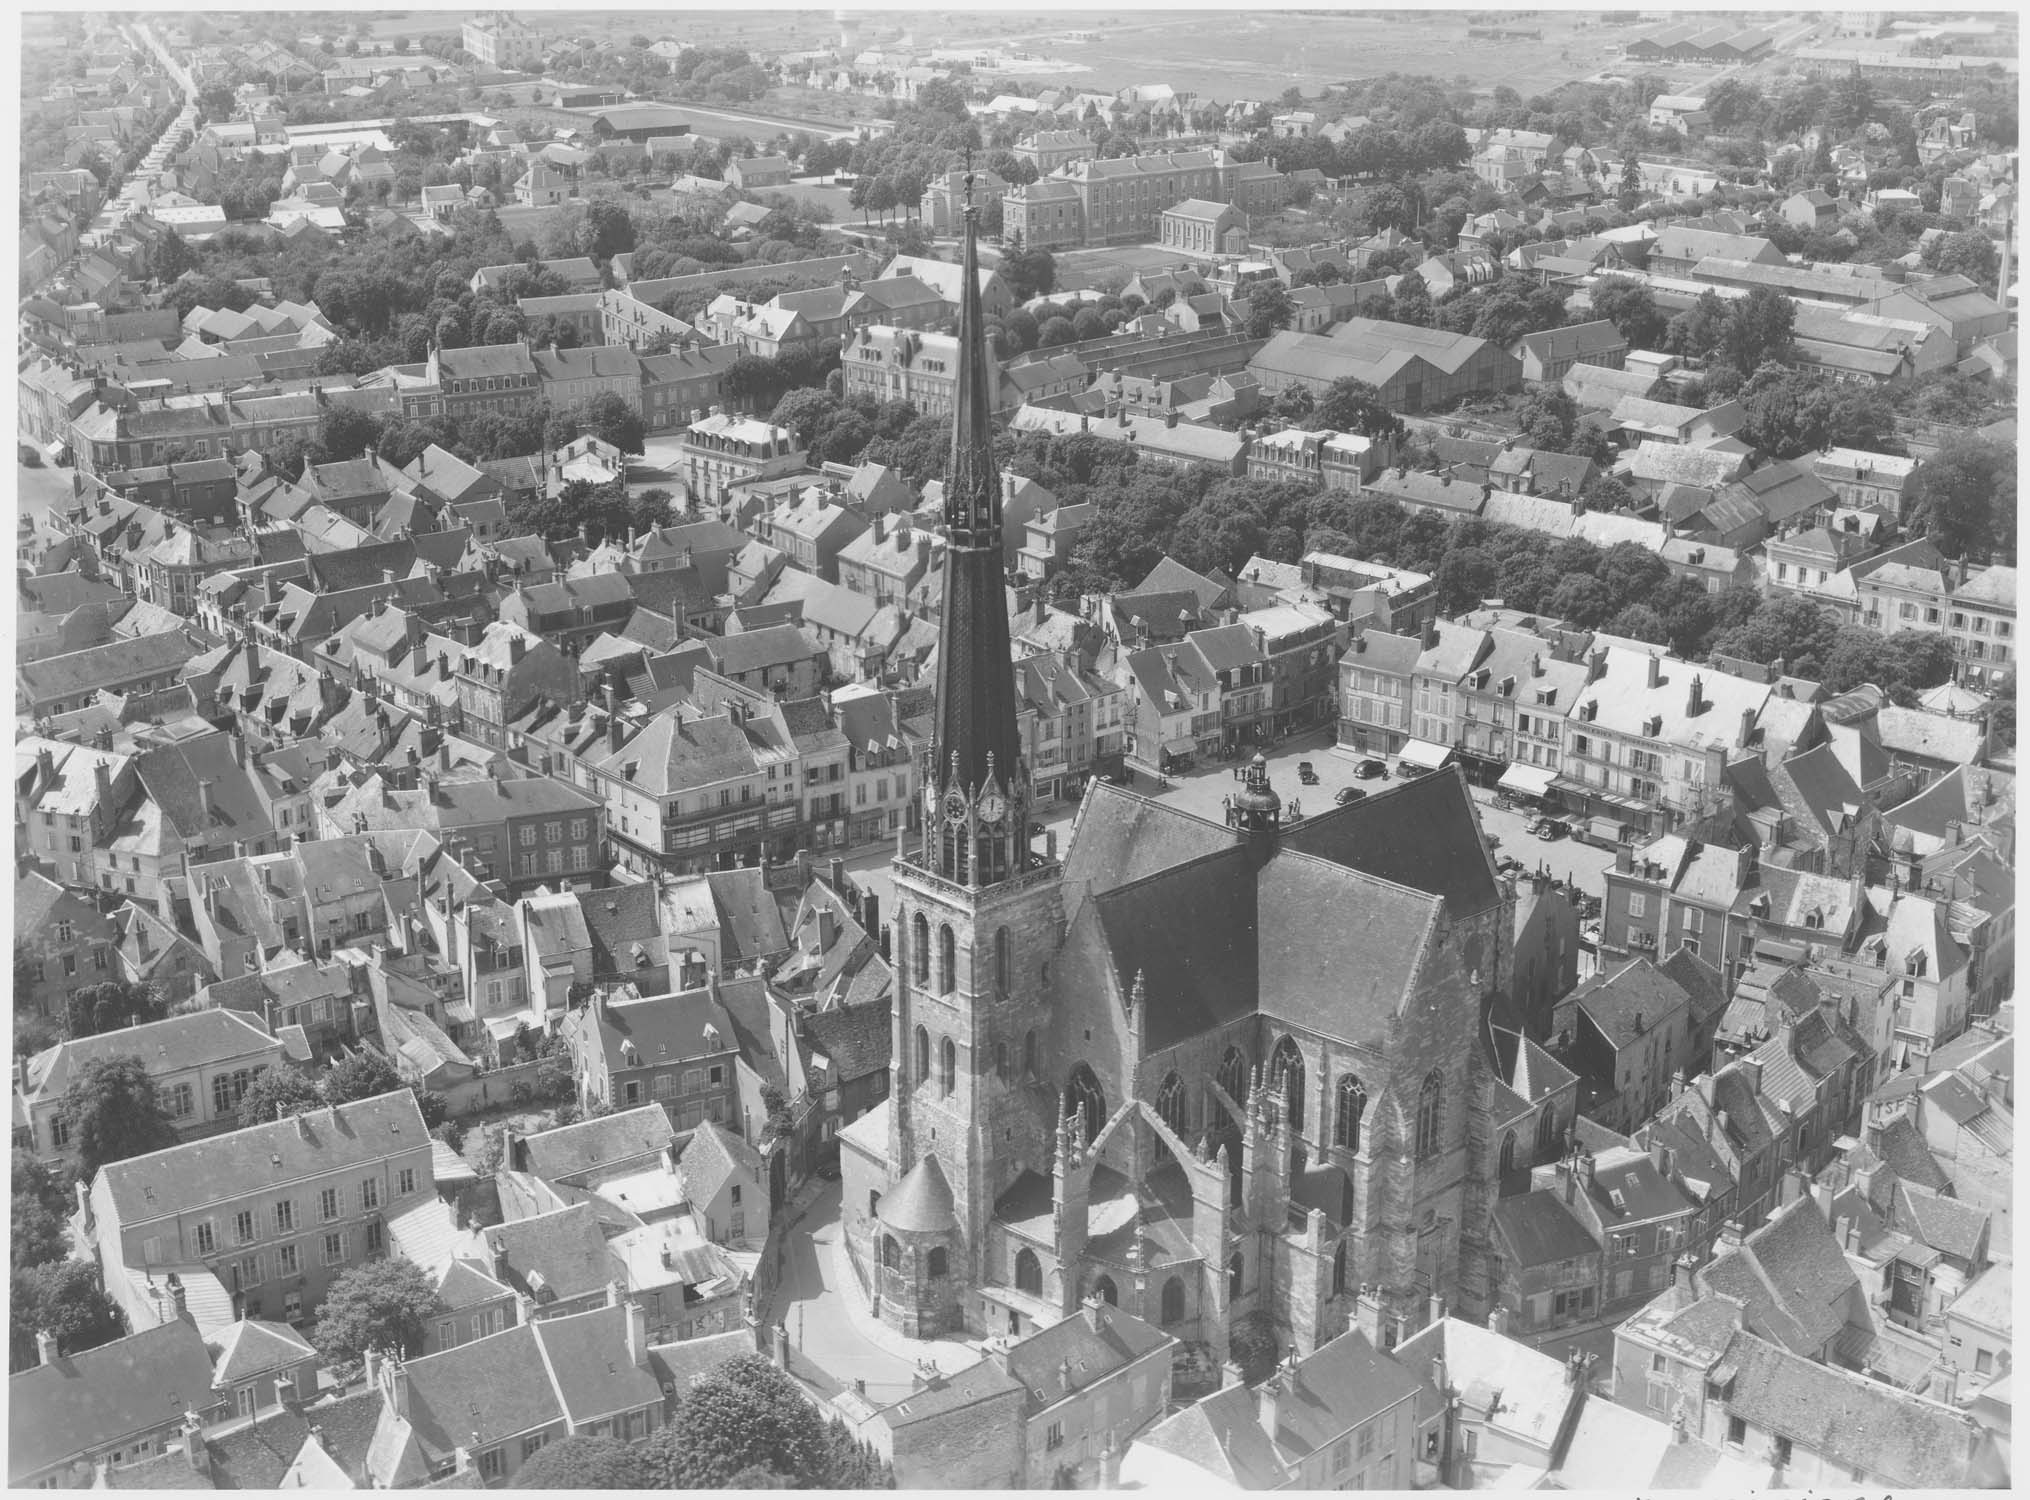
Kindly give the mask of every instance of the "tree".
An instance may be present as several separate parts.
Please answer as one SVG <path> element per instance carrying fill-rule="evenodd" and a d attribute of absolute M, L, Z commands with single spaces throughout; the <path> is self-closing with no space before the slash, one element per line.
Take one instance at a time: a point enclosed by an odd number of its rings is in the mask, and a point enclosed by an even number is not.
<path fill-rule="evenodd" d="M 402 1087 L 402 1080 L 386 1055 L 369 1046 L 363 1046 L 331 1067 L 323 1079 L 323 1093 L 326 1104 L 339 1105 L 377 1096 Z"/>
<path fill-rule="evenodd" d="M 1276 331 L 1288 328 L 1294 316 L 1295 306 L 1283 285 L 1276 281 L 1263 281 L 1249 288 L 1246 334 L 1249 339 L 1266 339 Z"/>
<path fill-rule="evenodd" d="M 1940 551 L 1955 558 L 1978 557 L 1994 551 L 2013 559 L 2016 517 L 2016 446 L 1958 437 L 1947 439 L 1936 454 L 1918 468 L 1916 521 Z"/>
<path fill-rule="evenodd" d="M 241 1129 L 314 1111 L 325 1103 L 315 1084 L 303 1074 L 286 1065 L 271 1065 L 253 1078 L 239 1101 L 236 1114 L 237 1122 Z"/>
<path fill-rule="evenodd" d="M 11 1268 L 16 1271 L 66 1258 L 70 1246 L 64 1220 L 30 1195 L 15 1193 L 12 1198 L 10 1214 L 11 1239 L 10 1244 Z"/>
<path fill-rule="evenodd" d="M 643 1449 L 610 1437 L 568 1436 L 548 1444 L 521 1466 L 513 1478 L 517 1489 L 611 1490 L 644 1489 L 649 1487 L 649 1468 Z"/>
<path fill-rule="evenodd" d="M 1054 256 L 1048 249 L 1020 249 L 1011 254 L 1004 254 L 999 264 L 999 270 L 1014 300 L 1019 303 L 1048 294 L 1056 287 L 1057 272 Z"/>
<path fill-rule="evenodd" d="M 1612 322 L 1633 349 L 1654 349 L 1664 336 L 1665 321 L 1648 286 L 1636 282 L 1612 278 L 1604 280 L 1592 290 L 1590 296 L 1594 315 Z"/>
<path fill-rule="evenodd" d="M 1712 652 L 1766 665 L 1781 658 L 1790 674 L 1816 679 L 1822 677 L 1825 660 L 1833 644 L 1837 624 L 1833 616 L 1814 601 L 1798 595 L 1782 595 L 1759 601 L 1751 614 L 1740 623 L 1722 630 L 1712 643 Z"/>
<path fill-rule="evenodd" d="M 74 1039 L 95 1035 L 161 1019 L 166 1009 L 154 989 L 145 983 L 110 980 L 78 988 L 65 997 L 65 1015 L 68 1036 Z"/>
<path fill-rule="evenodd" d="M 1996 243 L 1981 231 L 1969 231 L 1940 236 L 1924 252 L 1925 262 L 1942 274 L 1962 274 L 1975 282 L 1992 296 L 1997 290 L 1999 267 Z"/>
<path fill-rule="evenodd" d="M 1372 440 L 1393 442 L 1400 439 L 1405 429 L 1403 421 L 1384 403 L 1378 390 L 1369 383 L 1353 377 L 1342 377 L 1333 381 L 1311 413 L 1318 427 L 1368 437 Z"/>
<path fill-rule="evenodd" d="M 839 1442 L 818 1411 L 784 1372 L 759 1355 L 742 1353 L 696 1381 L 682 1396 L 674 1417 L 642 1449 L 652 1488 L 730 1488 L 738 1475 L 752 1482 L 764 1474 L 783 1476 L 799 1488 L 872 1488 L 863 1474 L 842 1471 L 863 1467 L 843 1462 Z"/>
<path fill-rule="evenodd" d="M 54 1336 L 59 1353 L 69 1355 L 92 1349 L 122 1336 L 126 1332 L 119 1310 L 102 1288 L 97 1266 L 90 1261 L 62 1259 L 14 1271 L 10 1280 L 10 1368 L 19 1372 L 38 1363 L 36 1335 L 43 1331 Z"/>
<path fill-rule="evenodd" d="M 1060 316 L 1048 318 L 1039 329 L 1039 348 L 1053 348 L 1076 341 L 1075 326 L 1070 319 Z"/>
<path fill-rule="evenodd" d="M 1725 320 L 1719 352 L 1743 376 L 1755 371 L 1765 362 L 1787 363 L 1792 355 L 1795 305 L 1788 295 L 1772 287 L 1758 286 L 1733 304 Z"/>
<path fill-rule="evenodd" d="M 427 1273 L 406 1258 L 396 1257 L 367 1261 L 347 1268 L 330 1283 L 311 1341 L 327 1362 L 350 1369 L 371 1349 L 404 1356 L 420 1349 L 430 1323 L 448 1311 Z"/>
<path fill-rule="evenodd" d="M 805 388 L 788 392 L 778 401 L 769 418 L 772 424 L 789 429 L 795 436 L 795 445 L 806 450 L 811 446 L 819 422 L 840 409 L 840 401 L 822 388 Z"/>
<path fill-rule="evenodd" d="M 173 1146 L 180 1140 L 171 1119 L 158 1100 L 154 1082 L 139 1055 L 119 1055 L 92 1060 L 69 1082 L 58 1109 L 76 1151 L 80 1178 L 88 1182 L 100 1166 Z"/>
<path fill-rule="evenodd" d="M 645 423 L 640 411 L 615 391 L 603 391 L 589 398 L 577 409 L 576 421 L 580 431 L 611 444 L 625 454 L 641 455 L 645 450 Z"/>

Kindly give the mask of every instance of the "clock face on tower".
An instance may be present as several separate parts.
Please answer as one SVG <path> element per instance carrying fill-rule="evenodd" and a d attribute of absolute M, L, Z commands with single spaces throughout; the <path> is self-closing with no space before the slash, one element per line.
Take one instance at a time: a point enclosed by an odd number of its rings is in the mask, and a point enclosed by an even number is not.
<path fill-rule="evenodd" d="M 999 824 L 1007 812 L 1007 803 L 1005 797 L 998 791 L 990 789 L 981 798 L 979 809 L 982 820 L 990 824 Z"/>

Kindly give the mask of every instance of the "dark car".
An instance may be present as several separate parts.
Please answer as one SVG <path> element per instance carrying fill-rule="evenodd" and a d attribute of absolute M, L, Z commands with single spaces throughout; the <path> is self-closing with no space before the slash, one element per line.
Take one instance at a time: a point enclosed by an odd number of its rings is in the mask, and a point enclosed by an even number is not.
<path fill-rule="evenodd" d="M 1429 768 L 1421 766 L 1406 760 L 1398 762 L 1396 774 L 1404 779 L 1412 779 L 1428 773 Z"/>
<path fill-rule="evenodd" d="M 1369 794 L 1363 789 L 1351 787 L 1343 787 L 1335 794 L 1335 802 L 1339 805 L 1346 805 L 1366 798 Z"/>
<path fill-rule="evenodd" d="M 1554 841 L 1570 832 L 1570 825 L 1563 820 L 1548 817 L 1539 820 L 1533 831 L 1541 841 Z"/>
<path fill-rule="evenodd" d="M 1372 757 L 1360 760 L 1354 768 L 1353 775 L 1358 779 L 1388 778 L 1389 772 L 1386 762 Z"/>
<path fill-rule="evenodd" d="M 822 1180 L 830 1182 L 841 1180 L 841 1170 L 839 1162 L 835 1159 L 823 1162 L 816 1168 L 816 1175 Z"/>
<path fill-rule="evenodd" d="M 1305 785 L 1319 785 L 1319 780 L 1312 762 L 1305 760 L 1298 763 L 1297 772 L 1300 782 Z"/>

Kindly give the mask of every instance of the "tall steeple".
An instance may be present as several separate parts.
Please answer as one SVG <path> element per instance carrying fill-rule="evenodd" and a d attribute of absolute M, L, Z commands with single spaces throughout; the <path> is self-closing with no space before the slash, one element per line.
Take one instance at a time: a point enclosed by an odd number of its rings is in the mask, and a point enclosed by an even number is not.
<path fill-rule="evenodd" d="M 935 735 L 925 776 L 926 858 L 934 872 L 971 887 L 994 884 L 1019 870 L 1027 844 L 1028 778 L 1021 756 L 1006 593 L 1001 486 L 993 451 L 991 390 L 995 372 L 986 343 L 977 251 L 978 209 L 971 201 L 974 178 L 967 161 L 957 393 L 951 471 L 943 510 L 947 531 L 937 676 Z"/>

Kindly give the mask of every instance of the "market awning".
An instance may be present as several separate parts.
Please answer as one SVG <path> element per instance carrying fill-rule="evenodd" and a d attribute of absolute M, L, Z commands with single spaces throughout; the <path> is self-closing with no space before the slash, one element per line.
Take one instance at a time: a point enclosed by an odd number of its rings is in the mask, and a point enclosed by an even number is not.
<path fill-rule="evenodd" d="M 1555 775 L 1550 769 L 1517 763 L 1509 765 L 1497 784 L 1499 788 L 1526 796 L 1541 797 L 1549 791 Z"/>
<path fill-rule="evenodd" d="M 1449 762 L 1453 748 L 1418 739 L 1412 738 L 1407 741 L 1398 754 L 1400 760 L 1430 770 L 1440 769 Z"/>

